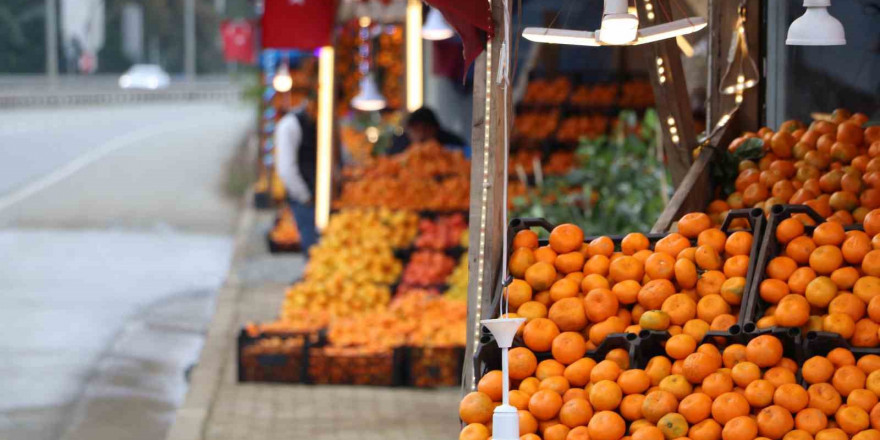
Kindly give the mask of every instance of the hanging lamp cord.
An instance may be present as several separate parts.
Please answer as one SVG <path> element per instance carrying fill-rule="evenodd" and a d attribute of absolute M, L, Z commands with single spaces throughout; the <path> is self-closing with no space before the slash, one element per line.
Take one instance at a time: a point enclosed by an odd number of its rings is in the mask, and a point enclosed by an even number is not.
<path fill-rule="evenodd" d="M 505 291 L 512 281 L 508 273 L 508 223 L 507 219 L 508 203 L 508 196 L 509 138 L 508 92 L 510 85 L 510 28 L 511 18 L 508 0 L 502 0 L 504 12 L 503 16 L 504 24 L 504 35 L 499 54 L 499 66 L 496 81 L 502 91 L 502 104 L 501 115 L 503 119 L 503 141 L 501 146 L 503 153 L 502 198 L 502 263 L 501 267 L 502 287 L 502 295 L 499 301 L 499 312 L 501 316 L 509 312 L 509 301 L 505 301 Z"/>

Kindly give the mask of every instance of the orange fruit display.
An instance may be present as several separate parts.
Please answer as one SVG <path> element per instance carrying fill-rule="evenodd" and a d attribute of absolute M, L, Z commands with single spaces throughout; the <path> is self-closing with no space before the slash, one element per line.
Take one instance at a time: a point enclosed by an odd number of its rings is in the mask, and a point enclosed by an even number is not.
<path fill-rule="evenodd" d="M 880 295 L 880 279 L 873 275 L 876 266 L 880 265 L 880 252 L 873 249 L 874 237 L 856 227 L 845 227 L 840 222 L 828 221 L 804 226 L 797 214 L 778 222 L 774 235 L 779 245 L 780 255 L 770 259 L 765 268 L 760 268 L 766 277 L 759 285 L 760 300 L 764 302 L 764 315 L 755 317 L 758 328 L 774 326 L 803 327 L 804 331 L 824 331 L 838 334 L 857 347 L 880 347 L 880 299 L 871 310 L 866 307 L 873 297 Z M 804 373 L 808 381 L 816 380 L 812 375 L 820 373 L 809 368 Z M 876 211 L 875 217 L 880 219 L 880 210 L 870 210 L 864 217 Z M 866 312 L 874 309 L 874 315 Z"/>
<path fill-rule="evenodd" d="M 813 356 L 799 366 L 794 360 L 784 357 L 782 341 L 769 333 L 751 338 L 744 344 L 716 342 L 700 344 L 693 350 L 688 343 L 684 362 L 668 355 L 652 357 L 644 369 L 631 367 L 626 350 L 610 350 L 604 358 L 583 357 L 566 367 L 554 360 L 541 361 L 543 373 L 520 380 L 519 390 L 510 399 L 519 411 L 520 435 L 528 439 L 603 438 L 621 440 L 628 434 L 630 439 L 760 439 L 873 438 L 872 426 L 880 424 L 880 356 L 869 354 L 858 358 L 843 348 L 832 349 L 824 356 Z M 500 385 L 500 371 L 494 369 L 478 381 L 478 391 L 469 394 L 461 401 L 460 416 L 467 423 L 461 436 L 481 438 L 486 432 L 474 424 L 481 424 L 491 433 L 491 425 L 487 420 L 496 404 Z M 679 372 L 689 359 L 700 359 L 694 364 L 706 367 L 706 374 L 691 378 Z M 808 389 L 799 384 L 794 374 L 802 371 Z"/>
<path fill-rule="evenodd" d="M 867 117 L 840 110 L 827 119 L 806 126 L 790 120 L 776 131 L 766 128 L 749 135 L 763 143 L 762 158 L 740 164 L 733 194 L 712 202 L 707 212 L 682 215 L 672 232 L 660 238 L 635 232 L 616 238 L 604 236 L 584 242 L 585 233 L 576 225 L 564 223 L 550 232 L 550 245 L 542 247 L 529 234 L 514 238 L 517 286 L 506 292 L 519 315 L 529 319 L 515 345 L 533 355 L 516 354 L 516 408 L 534 418 L 520 417 L 522 439 L 701 440 L 880 438 L 880 357 L 861 350 L 880 346 L 880 143 L 880 130 L 863 127 Z M 716 226 L 730 209 L 759 207 L 769 214 L 773 204 L 805 204 L 820 215 L 792 214 L 759 236 L 740 229 L 748 223 L 736 219 L 728 232 Z M 724 338 L 706 332 L 726 330 L 741 322 L 740 311 L 750 304 L 753 298 L 759 306 L 746 319 L 758 328 Z M 489 372 L 476 382 L 477 390 L 497 404 L 498 374 Z M 769 242 L 778 244 L 753 274 L 748 273 L 757 248 Z M 859 351 L 811 344 L 812 338 L 828 338 L 828 332 L 841 336 L 833 343 L 858 347 Z M 636 350 L 618 347 L 623 338 L 609 340 L 610 334 L 635 332 Z M 461 418 L 468 424 L 483 423 L 491 435 L 490 423 Z M 467 433 L 479 437 L 485 433 L 476 426 Z"/>
<path fill-rule="evenodd" d="M 763 157 L 755 161 L 744 161 L 740 163 L 733 191 L 725 200 L 717 199 L 709 207 L 723 203 L 732 208 L 761 208 L 768 212 L 774 204 L 807 204 L 828 220 L 836 220 L 846 224 L 863 221 L 867 212 L 880 207 L 880 192 L 875 187 L 880 176 L 870 175 L 880 164 L 874 161 L 880 151 L 880 146 L 875 139 L 876 127 L 863 127 L 865 118 L 860 115 L 841 116 L 833 121 L 816 121 L 807 127 L 789 131 L 795 125 L 794 121 L 786 121 L 775 131 L 763 126 L 757 133 L 747 133 L 731 142 L 728 149 L 735 152 L 748 138 L 761 138 Z M 778 235 L 780 242 L 786 243 L 791 239 L 785 237 L 795 230 L 787 226 Z M 879 231 L 867 232 L 873 237 Z M 849 115 L 845 112 L 837 112 L 841 115 Z"/>

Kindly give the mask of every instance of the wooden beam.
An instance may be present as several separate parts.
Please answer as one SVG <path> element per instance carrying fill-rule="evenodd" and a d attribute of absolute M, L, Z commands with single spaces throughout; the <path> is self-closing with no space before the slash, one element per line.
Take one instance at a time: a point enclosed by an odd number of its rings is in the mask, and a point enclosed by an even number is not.
<path fill-rule="evenodd" d="M 692 152 L 697 145 L 693 116 L 682 65 L 680 51 L 674 38 L 642 46 L 645 56 L 654 93 L 655 105 L 660 121 L 663 134 L 663 145 L 668 168 L 674 185 L 678 187 L 684 179 L 693 161 Z M 641 25 L 644 26 L 671 21 L 672 17 L 665 14 L 674 11 L 669 0 L 640 0 L 636 2 Z"/>
<path fill-rule="evenodd" d="M 503 236 L 502 211 L 507 209 L 507 201 L 503 199 L 503 190 L 507 176 L 503 174 L 505 154 L 502 147 L 504 138 L 503 95 L 507 95 L 508 109 L 512 108 L 511 89 L 499 87 L 495 80 L 499 64 L 499 54 L 503 39 L 503 2 L 499 0 L 489 0 L 493 22 L 497 33 L 487 44 L 487 51 L 480 55 L 475 62 L 473 105 L 472 149 L 470 191 L 469 229 L 470 244 L 468 254 L 469 274 L 468 297 L 468 336 L 462 385 L 464 391 L 469 393 L 476 385 L 473 375 L 473 356 L 482 331 L 479 320 L 495 317 L 492 307 L 493 297 L 501 293 L 496 287 L 500 285 L 501 275 L 502 242 L 507 238 Z M 512 120 L 512 111 L 508 111 L 508 117 Z"/>
<path fill-rule="evenodd" d="M 711 165 L 717 153 L 727 146 L 730 130 L 721 129 L 709 140 L 709 144 L 702 148 L 697 158 L 686 174 L 680 186 L 679 186 L 652 228 L 652 232 L 666 232 L 670 230 L 673 223 L 686 213 L 704 210 L 711 201 L 714 194 L 712 190 L 711 173 Z"/>

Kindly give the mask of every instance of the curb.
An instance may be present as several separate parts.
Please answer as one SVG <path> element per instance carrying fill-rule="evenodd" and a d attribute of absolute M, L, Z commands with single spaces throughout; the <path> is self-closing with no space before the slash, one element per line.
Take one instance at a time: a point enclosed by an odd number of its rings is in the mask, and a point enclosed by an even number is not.
<path fill-rule="evenodd" d="M 238 302 L 241 291 L 241 284 L 236 270 L 244 260 L 244 252 L 250 231 L 253 227 L 256 213 L 252 203 L 253 193 L 252 188 L 241 200 L 243 211 L 239 218 L 234 240 L 234 251 L 224 284 L 218 292 L 214 311 L 197 365 L 193 368 L 190 378 L 190 384 L 184 401 L 175 413 L 175 419 L 166 436 L 166 440 L 203 440 L 206 423 L 212 411 L 218 389 L 225 373 L 227 357 L 235 352 L 237 326 L 235 325 L 238 312 Z"/>

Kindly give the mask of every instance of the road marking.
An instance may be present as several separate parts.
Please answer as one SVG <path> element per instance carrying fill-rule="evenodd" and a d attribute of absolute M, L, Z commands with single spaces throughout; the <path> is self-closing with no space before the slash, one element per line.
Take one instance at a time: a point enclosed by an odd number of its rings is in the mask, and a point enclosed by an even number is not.
<path fill-rule="evenodd" d="M 88 151 L 38 179 L 29 183 L 15 191 L 4 196 L 0 197 L 0 212 L 17 203 L 63 180 L 96 161 L 115 151 L 150 138 L 189 128 L 196 128 L 192 124 L 157 130 L 155 126 L 131 132 L 108 141 Z"/>

